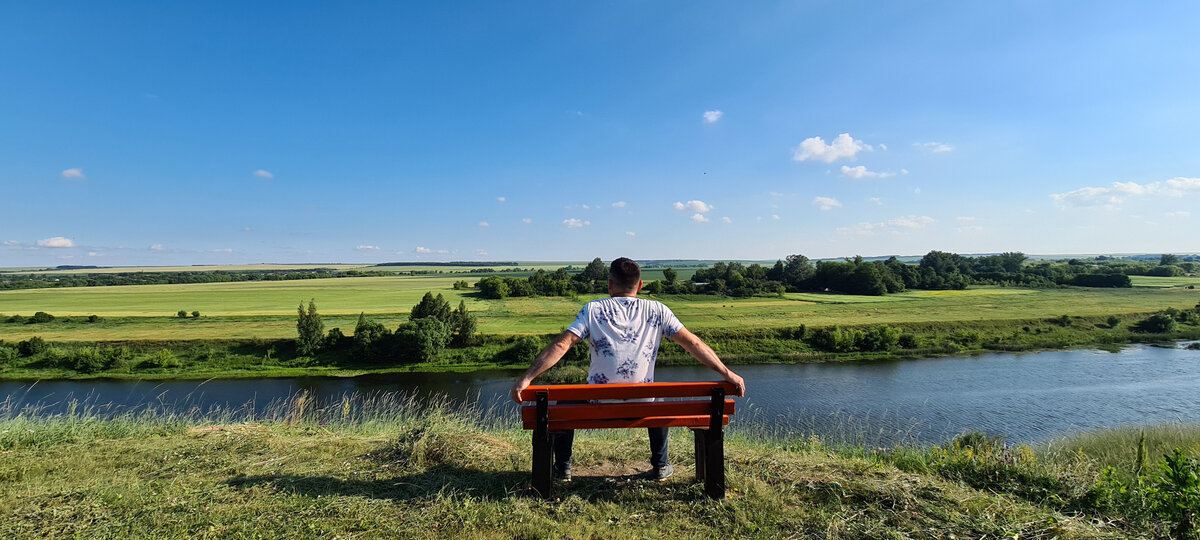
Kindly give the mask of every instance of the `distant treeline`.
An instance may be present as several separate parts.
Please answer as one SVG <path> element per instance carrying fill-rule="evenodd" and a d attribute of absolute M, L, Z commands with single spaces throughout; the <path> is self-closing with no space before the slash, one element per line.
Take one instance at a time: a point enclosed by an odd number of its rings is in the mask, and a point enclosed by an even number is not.
<path fill-rule="evenodd" d="M 207 283 L 255 281 L 270 281 L 378 276 L 391 276 L 394 272 L 380 271 L 314 269 L 310 270 L 205 271 L 201 272 L 136 272 L 77 274 L 0 274 L 0 290 L 14 289 L 134 285 Z"/>
<path fill-rule="evenodd" d="M 972 257 L 932 250 L 916 264 L 904 263 L 894 256 L 886 260 L 866 261 L 861 257 L 839 261 L 811 261 L 803 255 L 791 255 L 768 267 L 756 263 L 722 262 L 697 270 L 690 280 L 679 280 L 672 268 L 663 269 L 664 279 L 648 282 L 645 291 L 651 294 L 721 294 L 737 297 L 781 294 L 785 292 L 833 292 L 864 295 L 881 295 L 913 289 L 935 290 L 962 289 L 971 284 L 1032 287 L 1084 286 L 1089 287 L 1132 287 L 1130 275 L 1163 276 L 1180 276 L 1200 270 L 1200 263 L 1180 260 L 1176 255 L 1162 255 L 1157 263 L 1112 259 L 1099 259 L 1027 262 L 1027 256 L 1019 252 Z M 511 296 L 559 296 L 607 292 L 608 267 L 597 257 L 581 273 L 573 273 L 570 266 L 551 272 L 539 270 L 527 278 L 491 276 L 481 279 L 474 285 L 483 297 L 496 299 Z M 459 289 L 471 286 L 465 280 L 454 284 Z"/>
<path fill-rule="evenodd" d="M 490 261 L 486 262 L 470 261 L 452 261 L 450 262 L 392 262 L 375 264 L 375 266 L 422 266 L 445 267 L 465 266 L 474 267 L 480 267 L 484 265 L 493 266 L 518 266 L 517 262 L 503 262 Z"/>

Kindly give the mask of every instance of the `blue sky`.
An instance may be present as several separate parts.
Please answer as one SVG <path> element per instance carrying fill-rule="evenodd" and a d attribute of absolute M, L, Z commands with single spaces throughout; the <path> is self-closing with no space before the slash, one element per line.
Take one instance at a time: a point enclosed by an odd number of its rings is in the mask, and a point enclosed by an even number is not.
<path fill-rule="evenodd" d="M 1092 253 L 1195 251 L 1200 195 L 1200 46 L 1193 37 L 1200 4 L 1088 2 L 538 2 L 342 3 L 314 2 L 24 2 L 0 8 L 0 266 L 455 260 L 582 260 L 594 257 L 772 259 L 799 252 L 814 257 L 922 254 L 933 249 L 961 252 Z"/>

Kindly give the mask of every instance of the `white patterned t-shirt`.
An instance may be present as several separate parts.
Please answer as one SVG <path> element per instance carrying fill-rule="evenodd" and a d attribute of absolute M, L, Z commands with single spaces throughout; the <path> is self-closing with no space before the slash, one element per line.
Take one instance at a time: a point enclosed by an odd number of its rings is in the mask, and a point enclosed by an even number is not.
<path fill-rule="evenodd" d="M 684 327 L 668 307 L 660 302 L 632 297 L 610 297 L 592 301 L 582 307 L 575 321 L 566 329 L 582 339 L 588 339 L 591 362 L 587 383 L 593 384 L 653 382 L 655 364 L 661 339 L 672 336 Z"/>

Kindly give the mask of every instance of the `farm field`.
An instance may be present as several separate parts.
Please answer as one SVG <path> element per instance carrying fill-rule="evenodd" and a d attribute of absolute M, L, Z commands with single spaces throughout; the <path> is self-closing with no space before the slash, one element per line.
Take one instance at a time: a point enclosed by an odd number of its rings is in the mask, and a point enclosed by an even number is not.
<path fill-rule="evenodd" d="M 462 299 L 479 318 L 479 331 L 491 334 L 541 334 L 558 332 L 566 326 L 582 304 L 597 295 L 573 299 L 565 297 L 478 299 L 471 290 L 457 291 L 451 287 L 462 275 L 445 274 L 285 281 L 33 289 L 0 292 L 0 314 L 30 315 L 39 310 L 75 320 L 42 324 L 0 323 L 0 340 L 15 341 L 36 335 L 55 341 L 162 340 L 255 338 L 285 338 L 294 336 L 296 305 L 314 298 L 327 327 L 351 331 L 360 311 L 390 327 L 398 325 L 426 291 L 443 294 L 454 306 Z M 1200 278 L 1168 278 L 1138 277 L 1132 289 L 1038 289 L 979 287 L 958 291 L 914 291 L 881 297 L 788 292 L 783 298 L 769 297 L 738 299 L 702 295 L 661 297 L 691 329 L 791 327 L 804 324 L 809 326 L 1034 319 L 1062 316 L 1101 316 L 1151 312 L 1169 307 L 1190 308 L 1200 302 L 1200 289 L 1186 289 L 1186 285 L 1200 284 Z M 180 310 L 201 312 L 200 319 L 180 319 L 173 315 Z M 96 324 L 83 322 L 82 317 L 94 313 L 104 319 Z M 653 270 L 645 277 L 655 279 Z"/>

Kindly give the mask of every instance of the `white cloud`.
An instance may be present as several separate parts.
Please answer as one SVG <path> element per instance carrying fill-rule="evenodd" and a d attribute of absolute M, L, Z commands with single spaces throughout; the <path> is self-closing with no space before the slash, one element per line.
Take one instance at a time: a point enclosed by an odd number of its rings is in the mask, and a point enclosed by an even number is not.
<path fill-rule="evenodd" d="M 611 204 L 612 208 L 625 208 L 627 204 L 625 201 L 619 201 Z"/>
<path fill-rule="evenodd" d="M 905 216 L 894 218 L 888 221 L 889 226 L 911 229 L 923 228 L 927 225 L 934 223 L 934 219 L 928 216 Z"/>
<path fill-rule="evenodd" d="M 732 223 L 732 219 L 728 217 L 722 217 L 721 219 L 722 223 L 724 223 L 728 224 Z"/>
<path fill-rule="evenodd" d="M 914 143 L 914 146 L 920 149 L 934 153 L 944 153 L 953 151 L 954 147 L 948 144 L 937 142 L 927 142 L 923 143 Z"/>
<path fill-rule="evenodd" d="M 506 197 L 502 196 L 498 197 L 497 196 L 497 201 L 501 203 L 505 203 L 507 201 Z"/>
<path fill-rule="evenodd" d="M 831 144 L 826 144 L 821 137 L 813 137 L 806 139 L 793 150 L 793 160 L 798 161 L 815 160 L 830 163 L 841 158 L 852 158 L 861 150 L 871 151 L 872 147 L 852 138 L 848 133 L 842 133 L 837 136 Z"/>
<path fill-rule="evenodd" d="M 859 165 L 860 166 L 851 167 L 843 165 L 841 168 L 841 175 L 847 177 L 856 179 L 871 178 L 887 178 L 895 175 L 895 173 L 885 172 L 878 172 L 868 171 L 865 166 Z"/>
<path fill-rule="evenodd" d="M 163 245 L 161 244 L 151 244 L 148 249 L 152 251 L 163 251 L 164 249 Z"/>
<path fill-rule="evenodd" d="M 86 177 L 83 172 L 82 168 L 72 168 L 64 170 L 60 173 L 60 177 L 64 179 L 85 179 Z"/>
<path fill-rule="evenodd" d="M 480 221 L 478 224 L 479 227 L 484 228 L 490 227 L 490 224 L 486 221 Z"/>
<path fill-rule="evenodd" d="M 673 204 L 673 208 L 678 211 L 682 211 L 686 210 L 701 213 L 706 213 L 712 210 L 714 207 L 698 200 L 690 200 L 685 203 L 681 202 L 677 202 Z"/>
<path fill-rule="evenodd" d="M 631 238 L 636 237 L 636 233 L 631 231 L 628 231 L 624 233 L 626 236 Z"/>
<path fill-rule="evenodd" d="M 877 205 L 878 206 L 882 206 L 883 204 L 882 199 L 878 197 L 872 197 L 867 200 Z"/>
<path fill-rule="evenodd" d="M 877 146 L 882 150 L 887 152 L 888 148 L 886 144 L 881 143 Z"/>
<path fill-rule="evenodd" d="M 903 175 L 907 175 L 909 174 L 909 170 L 901 168 L 900 173 Z"/>
<path fill-rule="evenodd" d="M 37 241 L 36 245 L 40 247 L 59 248 L 71 248 L 75 246 L 74 242 L 70 239 L 63 237 L 52 237 L 50 238 L 42 239 Z"/>
<path fill-rule="evenodd" d="M 253 172 L 253 175 L 259 178 L 270 179 L 274 178 L 273 174 L 267 171 L 262 169 L 258 169 Z"/>
<path fill-rule="evenodd" d="M 772 214 L 771 217 L 772 220 L 779 220 L 781 219 L 779 215 L 775 214 Z"/>
<path fill-rule="evenodd" d="M 101 253 L 95 252 L 88 252 L 87 255 L 89 257 L 98 257 L 103 256 Z"/>
<path fill-rule="evenodd" d="M 1085 187 L 1063 193 L 1051 194 L 1051 199 L 1060 206 L 1117 206 L 1123 203 L 1128 197 L 1162 197 L 1179 198 L 1192 191 L 1200 191 L 1200 178 L 1175 177 L 1163 182 L 1155 182 L 1144 184 L 1139 184 L 1135 182 L 1114 182 L 1111 187 Z"/>
<path fill-rule="evenodd" d="M 8 247 L 16 247 L 21 245 L 21 243 L 17 241 L 10 240 L 2 242 L 2 245 Z"/>
<path fill-rule="evenodd" d="M 971 216 L 960 216 L 955 218 L 958 222 L 966 223 L 973 222 L 978 220 L 978 218 Z"/>
<path fill-rule="evenodd" d="M 715 123 L 720 120 L 723 116 L 723 112 L 719 110 L 711 110 L 707 111 L 702 114 L 705 123 Z"/>
<path fill-rule="evenodd" d="M 1169 218 L 1187 218 L 1192 214 L 1188 211 L 1174 211 L 1172 212 L 1168 212 L 1164 215 Z"/>
<path fill-rule="evenodd" d="M 838 200 L 828 197 L 818 196 L 813 199 L 812 204 L 817 206 L 824 211 L 842 207 L 842 204 Z"/>
<path fill-rule="evenodd" d="M 696 213 L 691 216 L 690 220 L 697 222 L 707 222 L 710 220 L 700 213 Z"/>
<path fill-rule="evenodd" d="M 575 218 L 569 218 L 562 221 L 563 225 L 568 228 L 580 228 L 586 225 L 590 225 L 590 222 L 582 220 Z"/>
<path fill-rule="evenodd" d="M 487 256 L 488 252 L 482 249 L 477 249 L 473 251 L 475 255 L 483 256 Z"/>
<path fill-rule="evenodd" d="M 358 251 L 364 252 L 375 251 L 379 251 L 380 247 L 372 245 L 360 245 L 355 248 Z"/>
<path fill-rule="evenodd" d="M 521 221 L 526 224 L 528 224 L 532 223 L 533 220 L 530 218 L 522 218 L 522 220 Z"/>
<path fill-rule="evenodd" d="M 886 222 L 861 222 L 849 227 L 840 227 L 836 231 L 843 234 L 852 234 L 862 236 L 871 236 L 878 232 L 889 232 L 893 234 L 900 234 L 902 229 L 907 230 L 919 229 L 936 222 L 930 216 L 904 216 L 891 219 Z"/>
<path fill-rule="evenodd" d="M 420 246 L 415 247 L 415 252 L 419 254 L 429 254 L 434 252 L 433 250 Z"/>
<path fill-rule="evenodd" d="M 217 253 L 226 254 L 231 253 L 234 251 L 230 248 L 221 248 L 219 249 L 214 249 L 210 251 L 213 253 Z"/>

